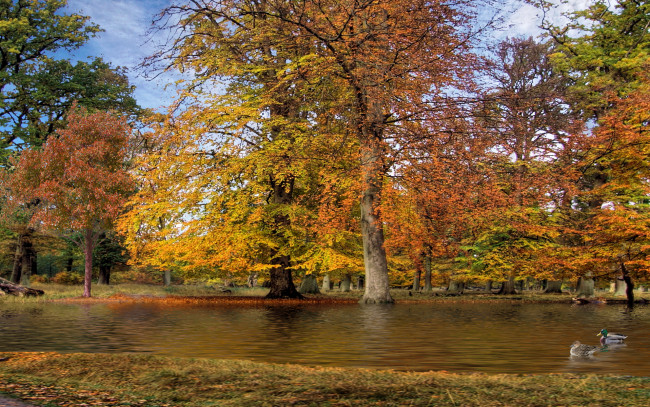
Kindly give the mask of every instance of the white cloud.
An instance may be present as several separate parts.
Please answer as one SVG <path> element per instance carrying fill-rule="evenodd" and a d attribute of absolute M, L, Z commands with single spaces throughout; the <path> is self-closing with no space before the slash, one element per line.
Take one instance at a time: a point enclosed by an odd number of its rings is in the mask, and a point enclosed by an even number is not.
<path fill-rule="evenodd" d="M 562 25 L 568 22 L 565 14 L 575 11 L 587 9 L 595 1 L 591 0 L 550 0 L 556 7 L 551 8 L 544 17 L 541 10 L 520 0 L 511 0 L 508 2 L 515 10 L 509 17 L 505 24 L 507 28 L 503 34 L 507 36 L 537 36 L 542 34 L 543 32 L 540 28 L 543 18 L 555 25 Z"/>
<path fill-rule="evenodd" d="M 154 16 L 170 3 L 170 0 L 68 0 L 66 11 L 90 16 L 92 22 L 100 26 L 104 31 L 99 33 L 79 50 L 73 53 L 72 58 L 80 60 L 89 57 L 101 57 L 115 67 L 120 66 L 129 69 L 129 79 L 136 87 L 135 97 L 143 107 L 159 108 L 169 104 L 173 95 L 163 90 L 164 84 L 159 81 L 147 81 L 138 74 L 136 68 L 145 58 L 154 52 L 153 46 L 147 40 L 146 34 Z"/>

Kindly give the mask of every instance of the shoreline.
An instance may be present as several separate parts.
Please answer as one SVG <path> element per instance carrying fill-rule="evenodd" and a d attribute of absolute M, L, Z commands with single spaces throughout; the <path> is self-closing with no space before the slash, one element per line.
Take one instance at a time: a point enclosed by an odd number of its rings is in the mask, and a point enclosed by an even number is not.
<path fill-rule="evenodd" d="M 614 375 L 558 373 L 548 374 L 512 374 L 452 373 L 443 371 L 409 372 L 355 368 L 342 368 L 277 364 L 239 360 L 179 358 L 140 354 L 65 354 L 50 352 L 4 352 L 0 356 L 10 358 L 0 363 L 0 391 L 34 405 L 68 405 L 174 407 L 286 405 L 322 406 L 393 406 L 402 405 L 419 406 L 434 405 L 438 406 L 557 405 L 637 406 L 650 404 L 650 377 Z"/>

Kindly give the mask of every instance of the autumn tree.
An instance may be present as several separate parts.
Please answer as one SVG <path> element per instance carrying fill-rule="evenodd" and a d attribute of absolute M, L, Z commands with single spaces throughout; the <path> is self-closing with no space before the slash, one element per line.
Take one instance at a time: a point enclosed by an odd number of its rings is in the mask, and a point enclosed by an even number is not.
<path fill-rule="evenodd" d="M 489 150 L 493 159 L 491 164 L 503 197 L 507 197 L 490 216 L 492 225 L 481 232 L 472 251 L 480 259 L 475 266 L 496 280 L 504 281 L 502 293 L 515 293 L 514 277 L 535 277 L 561 279 L 566 271 L 559 267 L 551 254 L 558 246 L 561 232 L 555 221 L 561 208 L 570 207 L 572 183 L 578 178 L 574 166 L 576 144 L 582 130 L 582 123 L 571 110 L 567 95 L 569 80 L 555 71 L 550 59 L 553 52 L 552 43 L 539 43 L 530 38 L 511 38 L 500 43 L 493 58 L 488 61 L 486 72 L 488 91 L 480 111 L 481 126 L 492 141 Z"/>
<path fill-rule="evenodd" d="M 296 128 L 294 120 L 288 120 L 296 99 L 288 106 L 284 102 L 289 94 L 315 95 L 316 99 L 304 99 L 300 102 L 302 125 L 318 124 L 318 117 L 329 117 L 347 124 L 338 133 L 355 141 L 358 162 L 361 228 L 366 279 L 364 302 L 372 303 L 391 302 L 380 201 L 387 175 L 392 165 L 391 155 L 408 141 L 407 132 L 401 130 L 406 120 L 424 120 L 423 113 L 462 77 L 471 60 L 469 52 L 471 34 L 467 24 L 471 19 L 470 2 L 330 1 L 308 1 L 304 2 L 270 1 L 266 2 L 193 0 L 189 4 L 170 9 L 183 15 L 180 26 L 183 33 L 173 47 L 179 47 L 174 61 L 177 67 L 210 77 L 228 76 L 230 67 L 240 68 L 239 58 L 255 56 L 257 63 L 247 66 L 256 69 L 244 77 L 246 82 L 273 101 L 266 109 L 262 118 L 276 121 L 265 132 L 288 134 Z M 275 196 L 285 204 L 291 203 L 287 194 L 296 183 L 292 172 L 283 169 L 268 180 Z M 262 150 L 266 161 L 275 155 L 281 164 L 286 157 L 295 157 L 298 150 L 287 151 L 286 146 L 296 147 L 301 144 L 287 139 L 282 154 Z M 315 116 L 309 117 L 309 101 L 320 101 L 324 95 L 338 103 L 328 103 L 328 112 L 313 104 Z M 274 222 L 278 230 L 290 230 L 286 221 L 278 217 Z M 248 118 L 253 115 L 238 112 L 227 117 Z M 205 65 L 207 57 L 217 62 L 214 69 Z M 212 44 L 208 52 L 196 52 L 206 44 Z M 189 93 L 197 92 L 197 86 L 188 86 Z M 196 38 L 205 43 L 199 47 L 193 42 Z M 310 152 L 305 157 L 314 162 L 314 156 Z M 257 124 L 246 130 L 259 131 Z M 208 30 L 206 23 L 218 30 Z M 287 262 L 275 254 L 277 261 Z M 259 117 L 259 107 L 254 116 Z"/>
<path fill-rule="evenodd" d="M 650 211 L 648 205 L 650 201 L 650 169 L 647 158 L 650 152 L 648 121 L 650 117 L 650 81 L 644 80 L 637 89 L 626 97 L 613 103 L 613 107 L 599 121 L 599 125 L 595 132 L 595 144 L 587 153 L 585 160 L 598 162 L 601 167 L 606 169 L 607 179 L 602 185 L 579 194 L 576 199 L 582 212 L 579 217 L 583 240 L 583 248 L 589 255 L 583 257 L 583 264 L 598 275 L 603 276 L 618 274 L 620 279 L 625 283 L 629 306 L 633 306 L 633 277 L 646 280 L 650 277 L 650 264 L 648 260 L 650 237 Z M 584 204 L 595 201 L 602 202 L 599 208 Z"/>
<path fill-rule="evenodd" d="M 214 276 L 225 273 L 269 272 L 271 287 L 269 298 L 299 297 L 292 280 L 293 269 L 299 267 L 293 259 L 314 243 L 314 235 L 306 230 L 309 206 L 313 207 L 319 167 L 341 139 L 323 128 L 320 134 L 313 131 L 316 112 L 314 106 L 328 97 L 317 95 L 301 77 L 305 60 L 300 60 L 310 45 L 305 43 L 281 44 L 271 41 L 269 19 L 254 13 L 265 5 L 247 4 L 249 15 L 230 15 L 229 2 L 205 8 L 193 1 L 190 5 L 168 8 L 167 14 L 181 14 L 180 25 L 186 33 L 173 46 L 149 60 L 195 73 L 187 83 L 177 111 L 157 126 L 152 138 L 158 147 L 140 161 L 143 187 L 134 201 L 125 229 L 132 247 L 138 248 L 138 239 L 156 243 L 149 260 L 157 264 L 171 257 L 163 252 L 176 253 L 173 258 L 182 259 L 183 269 L 197 271 L 205 276 Z M 222 96 L 213 90 L 226 87 L 227 94 Z M 129 231 L 128 223 L 139 224 L 138 229 Z M 139 247 L 153 249 L 153 244 L 143 244 Z M 320 160 L 309 160 L 314 156 L 320 156 Z M 215 242 L 224 243 L 217 249 Z"/>
<path fill-rule="evenodd" d="M 0 164 L 5 167 L 8 157 L 23 149 L 42 145 L 49 135 L 65 126 L 65 115 L 75 101 L 90 109 L 117 109 L 135 119 L 141 112 L 132 95 L 134 89 L 129 83 L 124 69 L 115 68 L 98 58 L 88 62 L 81 61 L 74 64 L 64 59 L 56 59 L 52 54 L 64 50 L 73 51 L 99 31 L 99 27 L 88 22 L 89 17 L 61 12 L 66 2 L 50 0 L 28 1 L 5 0 L 0 5 L 0 86 Z M 38 232 L 28 225 L 29 211 L 13 214 L 4 214 L 5 226 L 12 230 L 15 250 L 12 277 L 16 281 L 21 278 L 27 283 L 36 262 L 37 248 L 34 244 Z"/>
<path fill-rule="evenodd" d="M 125 167 L 125 152 L 131 130 L 125 119 L 116 117 L 106 111 L 89 114 L 84 108 L 74 108 L 68 113 L 66 129 L 57 130 L 57 137 L 49 137 L 42 149 L 30 149 L 23 151 L 19 159 L 12 160 L 15 171 L 5 175 L 3 184 L 10 203 L 19 208 L 31 204 L 34 211 L 30 223 L 64 236 L 78 236 L 77 243 L 84 253 L 85 271 L 84 296 L 90 298 L 93 263 L 93 250 L 100 234 L 109 229 L 120 212 L 127 197 L 133 190 L 133 182 Z"/>
<path fill-rule="evenodd" d="M 576 184 L 579 189 L 568 215 L 577 238 L 573 248 L 584 267 L 603 276 L 617 272 L 631 286 L 628 262 L 634 264 L 638 275 L 645 276 L 645 267 L 638 262 L 645 256 L 633 242 L 643 242 L 644 234 L 638 232 L 645 227 L 646 218 L 644 204 L 647 194 L 647 176 L 643 156 L 647 148 L 646 134 L 647 120 L 647 72 L 648 64 L 650 9 L 645 1 L 619 0 L 611 8 L 608 2 L 596 1 L 589 8 L 570 14 L 571 22 L 564 26 L 546 26 L 547 32 L 557 44 L 558 52 L 553 55 L 555 67 L 573 80 L 572 91 L 575 109 L 593 123 L 593 132 L 585 134 L 581 148 L 580 177 Z"/>
<path fill-rule="evenodd" d="M 432 273 L 434 266 L 445 269 L 444 278 L 449 279 L 452 286 L 467 274 L 464 262 L 457 261 L 466 242 L 474 232 L 485 228 L 482 224 L 491 210 L 503 204 L 504 198 L 495 181 L 489 150 L 492 146 L 490 138 L 485 136 L 472 119 L 476 99 L 471 103 L 447 107 L 445 120 L 429 124 L 430 128 L 418 130 L 422 134 L 427 134 L 417 142 L 413 142 L 402 153 L 402 163 L 392 176 L 391 188 L 386 192 L 383 205 L 388 231 L 387 247 L 389 251 L 404 250 L 408 252 L 416 269 L 416 274 L 423 277 L 425 291 L 432 291 Z"/>

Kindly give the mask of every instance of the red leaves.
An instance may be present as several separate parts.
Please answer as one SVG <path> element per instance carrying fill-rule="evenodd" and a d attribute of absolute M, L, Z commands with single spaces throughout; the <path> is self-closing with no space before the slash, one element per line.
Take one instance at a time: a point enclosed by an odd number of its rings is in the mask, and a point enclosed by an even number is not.
<path fill-rule="evenodd" d="M 100 225 L 106 227 L 117 217 L 127 196 L 133 191 L 134 183 L 124 167 L 125 151 L 131 130 L 125 120 L 116 117 L 107 112 L 97 112 L 89 115 L 84 109 L 74 109 L 68 115 L 68 127 L 57 132 L 58 137 L 52 137 L 47 141 L 42 150 L 26 150 L 15 164 L 16 170 L 11 176 L 9 183 L 13 199 L 23 203 L 39 200 L 40 204 L 31 222 L 40 224 L 46 228 L 61 230 L 82 230 L 93 229 Z"/>

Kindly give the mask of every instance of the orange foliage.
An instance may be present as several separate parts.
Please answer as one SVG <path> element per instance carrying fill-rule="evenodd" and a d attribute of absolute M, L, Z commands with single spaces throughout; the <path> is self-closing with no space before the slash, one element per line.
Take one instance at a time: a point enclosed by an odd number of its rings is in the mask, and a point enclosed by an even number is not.
<path fill-rule="evenodd" d="M 57 131 L 58 137 L 49 137 L 41 150 L 31 149 L 23 151 L 18 160 L 14 160 L 15 171 L 8 176 L 5 185 L 8 195 L 8 207 L 29 208 L 32 212 L 30 223 L 72 238 L 77 237 L 77 242 L 84 252 L 86 269 L 84 296 L 90 296 L 90 283 L 92 276 L 92 252 L 99 235 L 110 228 L 121 211 L 128 195 L 133 192 L 134 184 L 125 167 L 126 149 L 131 130 L 126 121 L 107 112 L 88 113 L 85 109 L 74 106 L 67 116 L 68 124 L 66 128 Z"/>

